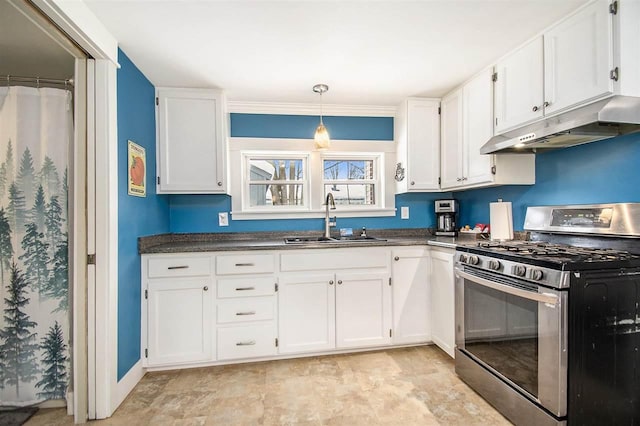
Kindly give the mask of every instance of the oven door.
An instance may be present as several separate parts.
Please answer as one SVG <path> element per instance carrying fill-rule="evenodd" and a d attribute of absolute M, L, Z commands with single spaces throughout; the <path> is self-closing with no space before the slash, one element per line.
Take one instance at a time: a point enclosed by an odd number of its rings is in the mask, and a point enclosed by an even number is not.
<path fill-rule="evenodd" d="M 456 282 L 456 344 L 458 349 L 525 396 L 558 417 L 566 416 L 567 401 L 567 292 L 551 289 L 513 278 L 457 264 L 455 268 Z"/>

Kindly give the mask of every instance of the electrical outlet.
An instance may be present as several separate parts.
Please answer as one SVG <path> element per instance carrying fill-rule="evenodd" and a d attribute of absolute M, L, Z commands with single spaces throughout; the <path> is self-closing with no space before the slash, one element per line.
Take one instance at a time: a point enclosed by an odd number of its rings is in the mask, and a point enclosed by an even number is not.
<path fill-rule="evenodd" d="M 408 206 L 405 206 L 401 207 L 401 219 L 409 219 L 409 208 Z"/>
<path fill-rule="evenodd" d="M 218 214 L 218 218 L 219 226 L 229 226 L 228 212 L 219 212 Z"/>

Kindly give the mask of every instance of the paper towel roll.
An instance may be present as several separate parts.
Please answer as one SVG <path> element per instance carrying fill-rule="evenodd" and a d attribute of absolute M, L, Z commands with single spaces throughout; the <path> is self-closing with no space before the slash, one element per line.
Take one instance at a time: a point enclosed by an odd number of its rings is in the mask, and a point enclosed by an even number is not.
<path fill-rule="evenodd" d="M 495 202 L 490 204 L 490 218 L 491 240 L 498 241 L 513 240 L 512 202 Z"/>

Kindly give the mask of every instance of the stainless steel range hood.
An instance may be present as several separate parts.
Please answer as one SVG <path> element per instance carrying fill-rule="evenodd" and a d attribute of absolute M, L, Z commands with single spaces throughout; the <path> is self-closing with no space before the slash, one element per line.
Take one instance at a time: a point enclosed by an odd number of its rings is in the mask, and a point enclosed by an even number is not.
<path fill-rule="evenodd" d="M 527 153 L 533 151 L 546 150 L 577 145 L 640 131 L 640 97 L 620 96 L 614 96 L 531 124 L 493 137 L 480 150 L 481 154 L 502 153 Z"/>

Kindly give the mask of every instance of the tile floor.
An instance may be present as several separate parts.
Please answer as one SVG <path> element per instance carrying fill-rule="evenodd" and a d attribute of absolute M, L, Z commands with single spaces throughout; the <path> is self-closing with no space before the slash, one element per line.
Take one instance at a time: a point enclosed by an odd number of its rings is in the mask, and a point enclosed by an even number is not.
<path fill-rule="evenodd" d="M 453 361 L 434 345 L 354 354 L 327 356 L 150 373 L 145 376 L 110 419 L 90 423 L 109 425 L 377 425 L 509 425 L 511 424 L 460 380 L 455 374 Z M 40 410 L 26 425 L 31 426 L 73 424 L 72 417 L 67 417 L 63 409 Z"/>

